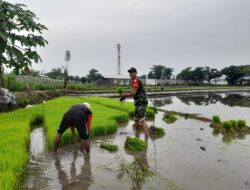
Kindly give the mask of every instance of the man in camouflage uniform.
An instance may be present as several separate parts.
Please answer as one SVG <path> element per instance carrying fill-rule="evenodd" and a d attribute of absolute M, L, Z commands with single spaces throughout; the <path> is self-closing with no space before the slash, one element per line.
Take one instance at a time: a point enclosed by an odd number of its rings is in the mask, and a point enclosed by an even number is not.
<path fill-rule="evenodd" d="M 137 78 L 137 70 L 133 67 L 128 70 L 130 77 L 132 81 L 132 92 L 128 93 L 123 93 L 121 96 L 121 101 L 125 100 L 126 97 L 134 97 L 135 112 L 135 116 L 134 118 L 135 122 L 135 126 L 138 127 L 142 126 L 145 134 L 146 139 L 149 135 L 149 131 L 148 126 L 146 120 L 146 110 L 148 103 L 148 101 L 146 93 L 141 81 Z"/>

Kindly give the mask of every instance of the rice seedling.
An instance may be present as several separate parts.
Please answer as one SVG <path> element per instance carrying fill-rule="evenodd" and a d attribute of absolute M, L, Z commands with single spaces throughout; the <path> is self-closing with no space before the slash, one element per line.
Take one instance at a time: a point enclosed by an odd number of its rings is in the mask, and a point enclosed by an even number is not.
<path fill-rule="evenodd" d="M 217 123 L 215 124 L 221 123 L 220 117 L 217 115 L 213 116 L 212 119 L 213 123 Z"/>
<path fill-rule="evenodd" d="M 127 137 L 125 144 L 125 148 L 132 151 L 141 151 L 146 149 L 147 147 L 147 146 L 146 142 L 138 138 Z"/>
<path fill-rule="evenodd" d="M 228 132 L 231 131 L 229 130 L 233 128 L 231 127 L 233 127 L 231 122 L 230 121 L 226 121 L 222 123 L 223 128 Z"/>
<path fill-rule="evenodd" d="M 128 174 L 127 175 L 132 182 L 133 188 L 131 189 L 141 189 L 142 185 L 148 181 L 152 181 L 156 174 L 154 172 L 149 166 L 147 162 L 139 156 L 136 156 L 134 161 L 130 164 L 127 165 L 123 164 L 122 163 L 121 168 L 119 176 L 121 178 L 124 174 Z"/>
<path fill-rule="evenodd" d="M 237 122 L 236 120 L 230 120 L 231 124 L 232 124 L 232 128 L 236 129 L 238 127 Z"/>
<path fill-rule="evenodd" d="M 100 135 L 106 135 L 114 133 L 117 129 L 118 123 L 128 121 L 129 117 L 128 112 L 124 112 L 118 109 L 113 109 L 109 107 L 101 105 L 93 101 L 86 97 L 82 98 L 69 98 L 64 97 L 48 101 L 43 104 L 44 108 L 44 118 L 40 116 L 43 109 L 42 104 L 30 108 L 17 110 L 13 112 L 5 113 L 0 114 L 0 145 L 1 143 L 0 152 L 0 189 L 9 190 L 16 189 L 20 189 L 20 185 L 22 180 L 22 176 L 28 162 L 28 154 L 29 136 L 31 128 L 29 124 L 38 125 L 45 121 L 46 137 L 48 149 L 52 148 L 57 130 L 63 115 L 72 105 L 84 102 L 88 102 L 91 104 L 93 115 L 93 120 L 91 130 L 91 138 Z M 62 140 L 62 144 L 72 143 L 70 131 L 68 129 L 63 136 Z"/>
<path fill-rule="evenodd" d="M 116 90 L 116 91 L 120 96 L 124 91 L 122 87 L 121 87 L 117 87 Z"/>
<path fill-rule="evenodd" d="M 44 116 L 40 114 L 37 114 L 33 116 L 30 121 L 30 127 L 33 128 L 37 127 L 38 126 L 44 125 L 45 121 L 45 120 Z"/>
<path fill-rule="evenodd" d="M 175 122 L 177 119 L 176 114 L 175 114 L 171 112 L 170 112 L 166 114 L 165 113 L 164 120 L 165 122 L 169 124 L 174 123 L 175 123 Z"/>
<path fill-rule="evenodd" d="M 154 126 L 150 126 L 150 131 L 152 135 L 163 136 L 165 135 L 165 130 L 162 128 L 156 127 Z"/>
<path fill-rule="evenodd" d="M 239 128 L 243 128 L 247 127 L 246 121 L 244 120 L 239 120 L 238 119 L 237 124 Z"/>
<path fill-rule="evenodd" d="M 113 144 L 102 143 L 100 146 L 100 148 L 107 150 L 111 152 L 117 152 L 118 150 L 118 146 Z"/>
<path fill-rule="evenodd" d="M 223 136 L 223 142 L 227 143 L 231 142 L 231 140 L 238 138 L 238 139 L 242 139 L 244 138 L 246 134 L 250 134 L 250 127 L 248 127 L 245 120 L 231 120 L 222 122 L 220 121 L 219 116 L 214 116 L 211 124 L 210 125 L 213 129 L 214 127 L 213 134 L 214 136 L 218 136 L 221 133 Z M 219 120 L 220 122 L 218 122 Z"/>
<path fill-rule="evenodd" d="M 88 101 L 89 100 L 93 102 L 110 108 L 123 111 L 128 113 L 131 118 L 135 117 L 134 116 L 134 111 L 135 109 L 133 103 L 127 102 L 122 103 L 122 106 L 120 101 L 115 99 L 100 97 L 99 98 L 93 97 L 88 97 Z M 150 106 L 148 106 L 146 112 L 147 119 L 153 119 L 155 114 L 157 110 L 157 108 L 154 108 Z"/>

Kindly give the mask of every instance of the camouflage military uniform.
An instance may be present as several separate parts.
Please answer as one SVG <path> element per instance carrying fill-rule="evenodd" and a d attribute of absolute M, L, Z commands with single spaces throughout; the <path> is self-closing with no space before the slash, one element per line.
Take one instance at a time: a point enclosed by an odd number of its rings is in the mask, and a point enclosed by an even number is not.
<path fill-rule="evenodd" d="M 145 120 L 146 118 L 146 110 L 148 103 L 148 101 L 146 93 L 141 81 L 137 78 L 132 80 L 132 86 L 136 91 L 136 95 L 134 97 L 135 113 L 135 117 L 134 119 L 141 122 Z"/>

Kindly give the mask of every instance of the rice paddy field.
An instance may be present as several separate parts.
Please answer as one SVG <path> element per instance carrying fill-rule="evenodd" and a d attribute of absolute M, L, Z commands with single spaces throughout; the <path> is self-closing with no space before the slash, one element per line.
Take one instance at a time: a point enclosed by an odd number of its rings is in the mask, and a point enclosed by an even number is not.
<path fill-rule="evenodd" d="M 44 126 L 46 133 L 46 142 L 48 150 L 52 148 L 59 124 L 64 113 L 74 104 L 80 104 L 84 102 L 90 102 L 93 114 L 93 119 L 91 131 L 91 137 L 102 135 L 107 135 L 116 132 L 118 124 L 128 122 L 130 116 L 132 116 L 134 108 L 132 103 L 121 103 L 117 100 L 113 99 L 93 97 L 79 97 L 75 98 L 65 97 L 61 97 L 36 106 L 24 109 L 20 109 L 13 112 L 0 114 L 0 190 L 7 190 L 20 189 L 26 167 L 28 162 L 29 152 L 29 143 L 31 127 L 30 126 L 30 122 L 38 115 L 44 116 L 45 120 Z M 68 130 L 63 136 L 62 141 L 63 145 L 71 143 L 71 138 Z M 146 113 L 152 117 L 154 113 L 154 109 L 149 108 Z"/>

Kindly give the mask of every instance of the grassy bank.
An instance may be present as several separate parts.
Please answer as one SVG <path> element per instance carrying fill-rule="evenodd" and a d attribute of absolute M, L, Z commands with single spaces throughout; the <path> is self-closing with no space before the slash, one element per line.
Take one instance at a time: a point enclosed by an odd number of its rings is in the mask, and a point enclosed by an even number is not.
<path fill-rule="evenodd" d="M 106 135 L 116 132 L 118 123 L 127 122 L 131 113 L 127 110 L 123 110 L 118 107 L 104 106 L 109 104 L 116 105 L 120 103 L 116 100 L 105 98 L 97 98 L 99 97 L 91 98 L 86 97 L 80 98 L 74 98 L 62 97 L 64 98 L 59 98 L 48 101 L 42 105 L 42 104 L 26 109 L 20 109 L 13 112 L 5 113 L 0 114 L 0 142 L 1 146 L 0 149 L 0 189 L 7 190 L 16 189 L 20 189 L 20 185 L 22 180 L 22 176 L 25 170 L 28 160 L 28 156 L 29 152 L 28 149 L 30 129 L 30 121 L 38 114 L 45 116 L 45 124 L 47 143 L 48 148 L 52 147 L 57 130 L 64 112 L 68 110 L 73 104 L 88 102 L 91 104 L 93 115 L 93 119 L 91 131 L 91 138 L 100 135 Z M 69 130 L 63 135 L 62 144 L 71 143 L 71 136 Z M 123 103 L 123 107 L 128 107 L 131 112 L 133 106 L 131 103 Z"/>
<path fill-rule="evenodd" d="M 27 81 L 17 80 L 15 75 L 13 74 L 6 74 L 4 75 L 5 87 L 12 91 L 18 91 L 39 90 L 48 90 L 63 89 L 63 82 L 59 84 L 55 83 L 45 82 L 39 82 L 39 78 L 38 78 L 33 81 Z M 230 89 L 238 89 L 247 88 L 247 86 L 165 86 L 163 87 L 159 86 L 153 87 L 155 86 L 145 86 L 145 89 L 149 92 L 153 92 L 154 90 L 159 91 L 175 91 L 196 90 L 209 90 Z M 86 83 L 84 84 L 80 82 L 70 82 L 68 86 L 68 89 L 73 90 L 80 91 L 83 93 L 102 93 L 106 92 L 115 93 L 118 86 L 106 85 L 98 85 L 94 83 Z M 122 86 L 118 87 L 120 88 L 124 91 L 130 91 L 132 87 L 128 86 Z"/>

